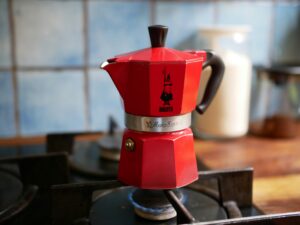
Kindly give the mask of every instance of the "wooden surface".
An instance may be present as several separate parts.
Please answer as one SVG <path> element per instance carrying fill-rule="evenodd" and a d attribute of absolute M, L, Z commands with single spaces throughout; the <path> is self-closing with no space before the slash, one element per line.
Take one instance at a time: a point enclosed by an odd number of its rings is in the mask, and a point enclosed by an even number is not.
<path fill-rule="evenodd" d="M 275 177 L 259 178 L 254 180 L 254 192 L 253 199 L 255 204 L 266 213 L 282 213 L 287 212 L 300 211 L 300 175 L 295 174 L 291 175 L 279 176 Z"/>
<path fill-rule="evenodd" d="M 0 139 L 0 146 L 24 146 L 29 145 L 42 144 L 46 143 L 46 137 L 44 136 L 30 136 L 28 137 L 24 136 L 26 137 L 22 137 L 4 138 Z M 89 134 L 85 135 L 75 136 L 75 140 L 78 141 L 90 141 L 97 140 L 102 133 L 103 132 L 93 132 L 93 134 Z"/>
<path fill-rule="evenodd" d="M 197 156 L 204 161 L 207 166 L 214 169 L 220 169 L 236 167 L 253 167 L 255 171 L 254 175 L 256 178 L 263 177 L 287 175 L 300 173 L 300 136 L 293 139 L 282 139 L 284 140 L 274 139 L 259 138 L 252 136 L 249 136 L 234 140 L 217 142 L 218 141 L 211 141 L 195 140 L 195 147 Z"/>
<path fill-rule="evenodd" d="M 196 140 L 195 143 L 196 154 L 209 168 L 214 169 L 237 168 L 254 167 L 254 193 L 253 198 L 256 205 L 266 213 L 279 213 L 295 211 L 300 211 L 300 125 L 297 137 L 290 139 L 276 139 L 260 138 L 253 136 L 248 136 L 234 140 L 222 141 L 210 141 Z"/>
<path fill-rule="evenodd" d="M 33 137 L 22 137 L 4 138 L 0 139 L 0 146 L 6 146 L 4 147 L 13 146 L 18 146 L 29 145 L 40 144 L 45 143 L 46 139 L 46 137 L 44 136 L 35 136 Z"/>
<path fill-rule="evenodd" d="M 255 171 L 254 176 L 254 203 L 262 210 L 266 213 L 279 213 L 296 211 L 300 211 L 300 125 L 299 127 L 298 137 L 291 139 L 274 139 L 260 138 L 253 136 L 247 136 L 242 138 L 225 141 L 213 141 L 195 140 L 195 148 L 197 156 L 204 161 L 205 164 L 212 169 L 238 168 L 249 167 L 253 167 Z M 6 139 L 0 139 L 0 146 L 31 144 L 39 144 L 45 142 L 45 137 L 39 137 L 18 138 Z M 81 140 L 91 140 L 99 138 L 99 135 L 87 137 L 79 138 Z"/>

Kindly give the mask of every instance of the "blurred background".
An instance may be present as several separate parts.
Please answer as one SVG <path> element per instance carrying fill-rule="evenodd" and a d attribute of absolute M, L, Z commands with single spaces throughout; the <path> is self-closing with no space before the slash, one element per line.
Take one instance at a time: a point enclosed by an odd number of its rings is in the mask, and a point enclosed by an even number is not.
<path fill-rule="evenodd" d="M 199 28 L 204 26 L 221 25 L 246 25 L 252 28 L 249 34 L 249 56 L 253 65 L 259 64 L 263 65 L 278 64 L 300 64 L 300 2 L 291 0 L 257 0 L 253 1 L 217 0 L 206 1 L 202 0 L 171 0 L 167 1 L 133 0 L 116 1 L 102 0 L 47 0 L 43 1 L 19 0 L 0 0 L 0 138 L 39 135 L 51 132 L 103 130 L 107 129 L 107 122 L 109 115 L 113 116 L 119 124 L 123 124 L 123 111 L 119 95 L 110 78 L 104 71 L 100 71 L 99 67 L 100 63 L 117 54 L 148 47 L 150 46 L 147 27 L 152 24 L 161 24 L 169 26 L 169 31 L 166 46 L 179 49 L 198 49 Z"/>

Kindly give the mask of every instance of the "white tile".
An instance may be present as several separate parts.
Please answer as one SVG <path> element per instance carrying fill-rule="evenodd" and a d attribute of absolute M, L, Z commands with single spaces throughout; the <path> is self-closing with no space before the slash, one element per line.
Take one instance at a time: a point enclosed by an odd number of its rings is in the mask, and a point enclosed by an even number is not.
<path fill-rule="evenodd" d="M 148 47 L 150 46 L 148 31 L 148 27 L 150 22 L 150 14 L 149 1 L 89 1 L 89 25 L 90 29 L 89 34 L 90 47 L 89 45 L 90 54 L 89 59 L 91 65 L 98 65 L 106 59 L 122 53 Z"/>
<path fill-rule="evenodd" d="M 173 47 L 171 48 L 186 49 L 195 48 L 195 40 L 199 27 L 213 24 L 213 20 L 214 6 L 212 3 L 202 2 L 192 2 L 184 1 L 186 2 L 172 1 L 159 1 L 157 4 L 156 15 L 156 19 L 155 23 L 165 25 L 169 27 L 168 35 L 166 42 L 166 46 Z"/>
<path fill-rule="evenodd" d="M 81 65 L 83 61 L 83 19 L 82 13 L 83 9 L 81 1 L 14 1 L 14 12 L 16 27 L 17 61 L 20 66 L 51 66 L 74 65 Z"/>
<path fill-rule="evenodd" d="M 7 1 L 5 0 L 0 0 L 0 66 L 3 67 L 8 67 L 11 65 L 11 61 L 10 59 L 11 55 L 10 50 L 10 36 L 9 29 L 8 12 L 8 8 Z"/>
<path fill-rule="evenodd" d="M 122 101 L 120 96 L 110 77 L 106 72 L 99 70 L 91 70 L 89 74 L 89 81 L 90 91 L 89 95 L 91 108 L 90 111 L 91 122 L 91 126 L 93 130 L 102 130 L 106 131 L 108 128 L 108 122 L 109 116 L 113 116 L 113 117 L 117 122 L 120 127 L 124 127 L 124 109 L 122 105 Z"/>
<path fill-rule="evenodd" d="M 32 135 L 41 134 L 49 132 L 55 132 L 76 131 L 85 129 L 85 119 L 83 81 L 83 73 L 79 71 L 62 71 L 58 72 L 46 71 L 41 72 L 37 71 L 32 72 L 19 72 L 18 77 L 20 118 L 21 132 L 22 135 Z"/>
<path fill-rule="evenodd" d="M 14 105 L 13 90 L 12 77 L 10 73 L 4 72 L 0 72 L 0 137 L 4 137 L 15 136 L 16 134 L 15 124 L 14 113 Z"/>

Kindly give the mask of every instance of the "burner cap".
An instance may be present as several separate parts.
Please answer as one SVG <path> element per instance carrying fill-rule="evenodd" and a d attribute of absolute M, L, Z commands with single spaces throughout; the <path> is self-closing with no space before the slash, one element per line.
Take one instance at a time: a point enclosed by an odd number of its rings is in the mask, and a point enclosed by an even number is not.
<path fill-rule="evenodd" d="M 109 177 L 114 178 L 117 176 L 118 166 L 118 161 L 107 160 L 100 157 L 100 152 L 99 148 L 98 143 L 94 142 L 88 142 L 82 141 L 84 142 L 76 142 L 73 150 L 73 154 L 69 155 L 69 162 L 72 169 L 79 175 L 83 178 L 92 178 L 92 177 L 101 179 Z"/>
<path fill-rule="evenodd" d="M 150 190 L 134 189 L 129 195 L 129 199 L 132 204 L 133 204 L 134 208 L 136 214 L 141 217 L 150 220 L 165 220 L 170 219 L 176 217 L 176 212 L 168 200 L 163 192 L 164 191 L 156 190 Z M 178 190 L 174 190 L 174 192 L 180 201 L 184 201 L 184 195 Z"/>
<path fill-rule="evenodd" d="M 104 158 L 105 159 L 116 161 L 119 161 L 120 157 L 120 148 L 121 150 L 123 132 L 119 132 L 112 134 L 113 135 L 108 134 L 102 137 L 98 142 L 98 143 L 100 150 L 100 157 Z"/>

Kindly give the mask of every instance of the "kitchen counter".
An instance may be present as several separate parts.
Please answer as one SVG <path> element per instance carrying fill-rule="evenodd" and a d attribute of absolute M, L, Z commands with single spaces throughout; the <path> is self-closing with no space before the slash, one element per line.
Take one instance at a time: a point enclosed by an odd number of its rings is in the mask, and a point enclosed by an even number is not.
<path fill-rule="evenodd" d="M 197 157 L 201 158 L 208 167 L 212 169 L 240 168 L 249 167 L 254 167 L 254 189 L 253 198 L 255 204 L 266 213 L 279 213 L 295 211 L 300 211 L 300 124 L 298 127 L 298 136 L 292 139 L 277 139 L 261 138 L 249 135 L 238 139 L 223 141 L 211 141 L 195 140 L 195 146 Z"/>
<path fill-rule="evenodd" d="M 299 136 L 292 139 L 277 139 L 259 138 L 251 135 L 240 138 L 226 141 L 213 141 L 195 140 L 195 148 L 197 156 L 202 159 L 205 165 L 212 169 L 240 168 L 249 167 L 254 167 L 254 195 L 253 193 L 254 202 L 260 209 L 266 213 L 279 213 L 296 211 L 300 211 L 300 125 L 298 131 Z M 45 137 L 33 137 L 29 138 L 0 139 L 0 146 L 9 146 L 24 145 L 41 144 L 45 142 Z M 87 135 L 79 138 L 81 140 L 95 140 L 99 138 L 99 134 Z"/>

